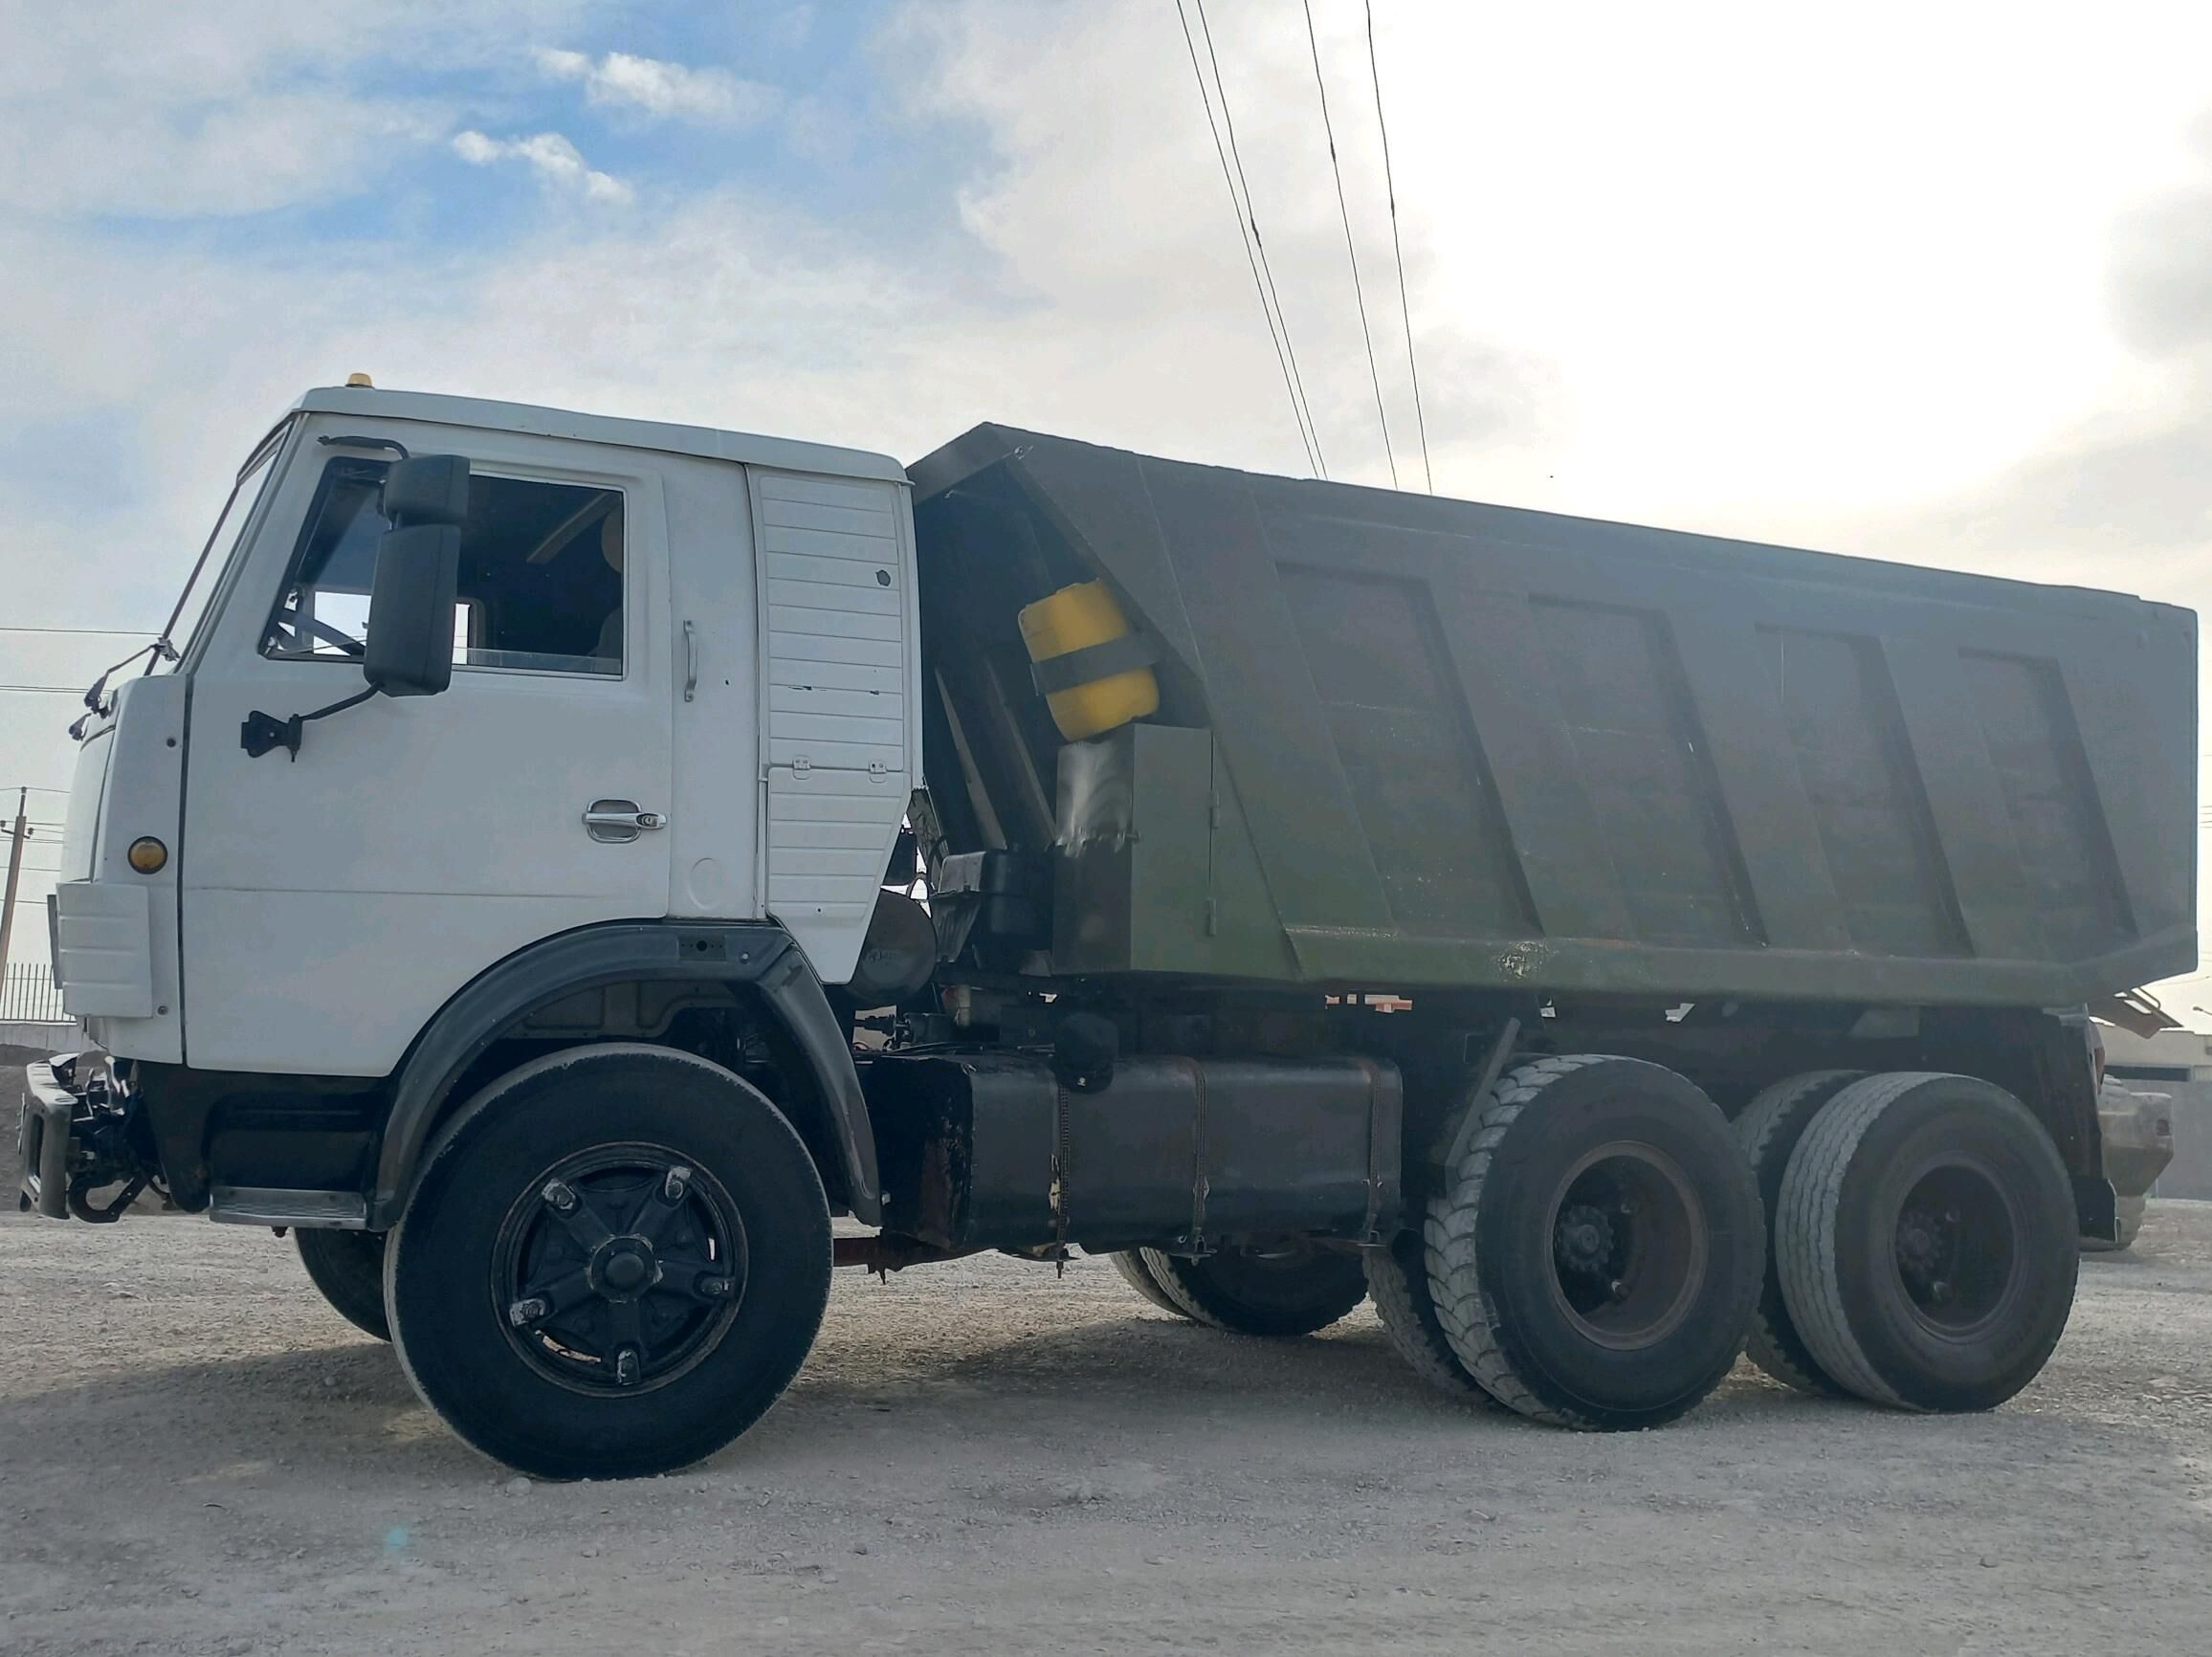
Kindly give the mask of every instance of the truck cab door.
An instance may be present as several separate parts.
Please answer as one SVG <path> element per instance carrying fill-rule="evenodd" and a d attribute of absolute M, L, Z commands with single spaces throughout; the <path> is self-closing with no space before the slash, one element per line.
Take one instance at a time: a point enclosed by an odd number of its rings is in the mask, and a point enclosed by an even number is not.
<path fill-rule="evenodd" d="M 327 415 L 314 422 L 193 655 L 180 887 L 186 1060 L 197 1069 L 365 1075 L 388 1073 L 435 1009 L 486 967 L 540 939 L 599 921 L 661 918 L 669 909 L 672 696 L 665 517 L 660 477 L 644 453 L 511 433 Z M 240 738 L 249 716 L 312 713 L 364 689 L 360 659 L 383 518 L 379 491 L 396 443 L 416 453 L 459 453 L 471 462 L 450 686 L 440 695 L 374 698 L 303 726 L 299 750 L 250 755 Z"/>

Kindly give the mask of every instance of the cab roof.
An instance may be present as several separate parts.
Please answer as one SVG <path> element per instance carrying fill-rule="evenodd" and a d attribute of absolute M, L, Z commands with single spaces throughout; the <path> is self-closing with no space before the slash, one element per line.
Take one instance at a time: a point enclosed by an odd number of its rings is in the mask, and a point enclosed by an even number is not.
<path fill-rule="evenodd" d="M 597 415 L 538 406 L 441 394 L 346 386 L 316 387 L 306 392 L 296 406 L 299 410 L 390 418 L 460 427 L 507 431 L 832 475 L 906 482 L 904 468 L 891 456 L 852 449 L 701 427 Z"/>

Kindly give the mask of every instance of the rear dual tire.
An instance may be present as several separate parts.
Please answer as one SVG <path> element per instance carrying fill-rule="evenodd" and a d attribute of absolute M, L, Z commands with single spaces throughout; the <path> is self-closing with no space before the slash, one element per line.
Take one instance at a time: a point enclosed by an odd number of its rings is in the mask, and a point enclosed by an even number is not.
<path fill-rule="evenodd" d="M 1833 1070 L 1808 1072 L 1782 1079 L 1762 1090 L 1736 1120 L 1736 1130 L 1753 1168 L 1768 1225 L 1768 1242 L 1762 1286 L 1747 1343 L 1746 1356 L 1768 1376 L 1809 1396 L 1843 1397 L 1848 1394 L 1821 1365 L 1798 1330 L 1783 1292 L 1777 1249 L 1781 1192 L 1791 1157 L 1820 1111 L 1842 1091 L 1863 1078 L 1865 1072 Z"/>
<path fill-rule="evenodd" d="M 1587 1430 L 1656 1426 L 1690 1410 L 1724 1379 L 1741 1351 L 1760 1286 L 1764 1248 L 1763 1216 L 1752 1172 L 1722 1114 L 1695 1085 L 1658 1065 L 1587 1053 L 1538 1059 L 1510 1072 L 1478 1102 L 1478 1124 L 1428 1208 L 1425 1237 L 1427 1288 L 1438 1327 L 1466 1375 L 1507 1408 L 1547 1423 Z"/>
<path fill-rule="evenodd" d="M 1161 1309 L 1222 1331 L 1270 1337 L 1293 1337 L 1312 1334 L 1339 1321 L 1365 1299 L 1368 1285 L 1359 1256 L 1294 1245 L 1279 1248 L 1231 1247 L 1196 1259 L 1147 1248 L 1113 1255 L 1117 1270 L 1140 1295 Z"/>
<path fill-rule="evenodd" d="M 1816 1111 L 1788 1160 L 1774 1212 L 1775 1265 L 1791 1324 L 1820 1375 L 1863 1399 L 1892 1407 L 1927 1411 L 1984 1410 L 2007 1401 L 2037 1377 L 2060 1337 L 2071 1310 L 2078 1272 L 2077 1223 L 2068 1174 L 2047 1133 L 2021 1102 L 1992 1084 L 1958 1074 L 1900 1072 L 1868 1076 L 1840 1090 Z"/>
<path fill-rule="evenodd" d="M 1364 1250 L 1363 1265 L 1377 1315 L 1395 1351 L 1422 1380 L 1443 1392 L 1494 1409 L 1503 1408 L 1460 1361 L 1437 1315 L 1427 1275 L 1425 1241 L 1418 1232 L 1404 1232 L 1388 1246 Z"/>
<path fill-rule="evenodd" d="M 1143 1299 L 1157 1309 L 1177 1317 L 1188 1315 L 1167 1295 L 1145 1263 L 1140 1250 L 1129 1249 L 1111 1253 L 1107 1256 L 1119 1277 Z"/>

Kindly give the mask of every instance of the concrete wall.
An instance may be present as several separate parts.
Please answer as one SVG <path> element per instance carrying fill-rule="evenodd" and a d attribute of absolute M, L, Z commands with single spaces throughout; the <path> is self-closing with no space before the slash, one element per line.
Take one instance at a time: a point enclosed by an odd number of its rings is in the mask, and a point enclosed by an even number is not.
<path fill-rule="evenodd" d="M 40 1022 L 0 1022 L 0 1049 L 14 1048 L 29 1049 L 33 1055 L 42 1057 L 48 1053 L 77 1050 L 87 1044 L 79 1028 L 74 1022 L 52 1023 Z"/>

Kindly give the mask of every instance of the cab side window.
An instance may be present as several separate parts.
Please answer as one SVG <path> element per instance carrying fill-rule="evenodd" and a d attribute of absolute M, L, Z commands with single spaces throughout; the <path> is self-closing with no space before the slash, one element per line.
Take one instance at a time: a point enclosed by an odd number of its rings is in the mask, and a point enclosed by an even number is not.
<path fill-rule="evenodd" d="M 453 659 L 456 666 L 620 676 L 623 671 L 625 519 L 621 491 L 477 473 L 471 479 L 469 514 L 462 529 Z M 387 525 L 379 501 L 387 462 L 343 456 L 328 461 L 262 643 L 264 654 L 286 659 L 348 659 L 362 655 L 378 542 Z"/>

